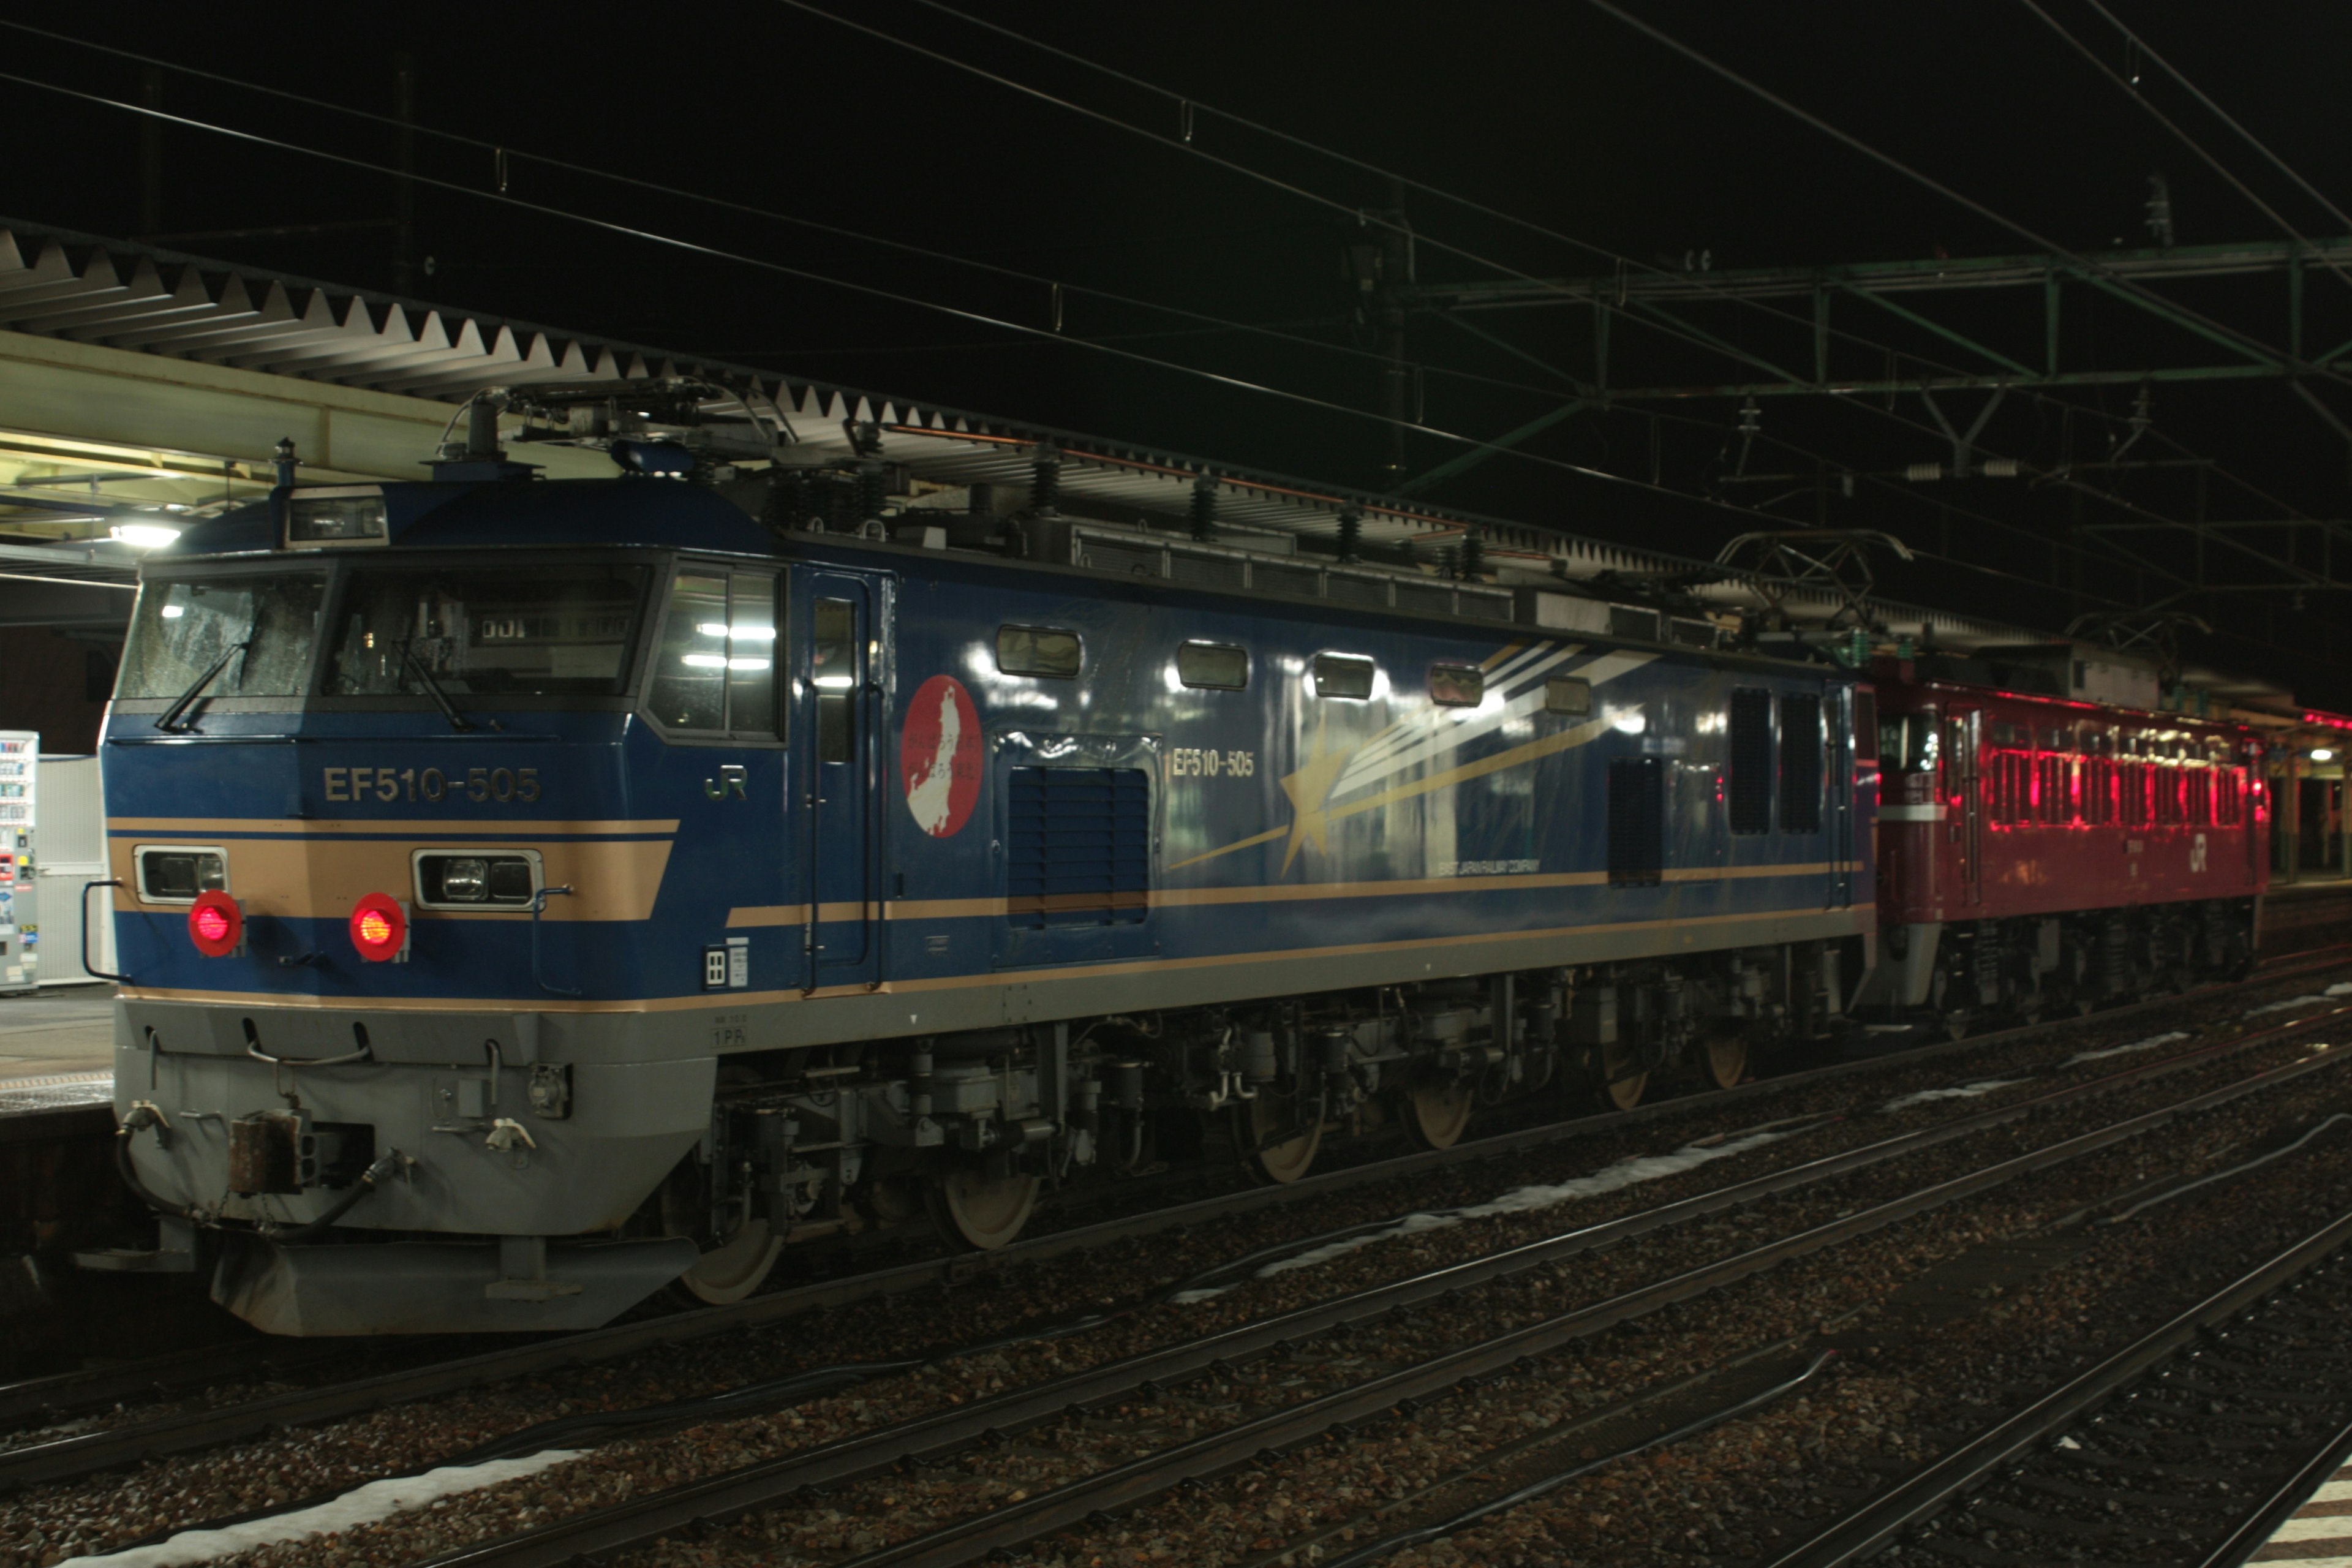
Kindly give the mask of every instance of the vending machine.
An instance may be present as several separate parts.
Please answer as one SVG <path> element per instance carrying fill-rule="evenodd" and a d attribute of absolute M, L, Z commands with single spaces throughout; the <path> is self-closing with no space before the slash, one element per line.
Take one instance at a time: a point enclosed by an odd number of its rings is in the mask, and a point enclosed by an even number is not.
<path fill-rule="evenodd" d="M 37 875 L 37 790 L 39 742 L 38 732 L 0 731 L 0 994 L 28 993 L 37 987 L 40 931 Z"/>

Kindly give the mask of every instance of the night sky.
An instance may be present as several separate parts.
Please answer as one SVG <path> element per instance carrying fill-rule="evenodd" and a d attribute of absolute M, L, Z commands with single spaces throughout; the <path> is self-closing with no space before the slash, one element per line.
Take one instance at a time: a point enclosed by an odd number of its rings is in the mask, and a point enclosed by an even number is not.
<path fill-rule="evenodd" d="M 505 146 L 510 196 L 1037 329 L 1054 325 L 1051 288 L 693 200 L 693 192 L 1064 282 L 1062 331 L 1340 405 L 1325 410 L 440 189 L 416 192 L 412 270 L 402 279 L 392 177 L 175 126 L 161 135 L 160 210 L 148 212 L 137 118 L 12 83 L 8 216 L 579 331 L 1342 484 L 1378 487 L 1387 449 L 1381 399 L 1376 334 L 1345 271 L 1349 246 L 1379 242 L 1350 211 L 1396 204 L 1387 180 L 1196 111 L 1192 146 L 1337 203 L 1326 206 L 772 0 L 694 7 L 146 6 L 16 14 L 80 38 L 389 116 L 398 51 L 413 57 L 418 174 L 494 193 L 498 157 L 430 131 Z M 2029 478 L 1918 484 L 1874 477 L 1951 456 L 1919 398 L 1765 398 L 1746 468 L 1791 483 L 1742 481 L 1738 399 L 1695 398 L 1580 413 L 1528 443 L 1528 452 L 1641 483 L 1502 457 L 1428 491 L 1430 501 L 1706 558 L 1732 535 L 1776 523 L 1885 529 L 1921 553 L 1880 577 L 1904 597 L 2057 629 L 2078 613 L 2168 601 L 2216 623 L 2188 652 L 2352 707 L 2334 628 L 2342 599 L 2322 529 L 2236 531 L 2232 537 L 2327 580 L 2290 591 L 2288 569 L 2216 543 L 2205 569 L 2242 592 L 2194 592 L 2194 542 L 2180 529 L 2115 533 L 2116 524 L 2210 519 L 2344 518 L 2352 469 L 2344 441 L 2279 378 L 2154 387 L 2139 469 L 2084 470 L 2128 436 L 2133 385 L 2011 393 L 1984 429 L 1981 452 L 2024 461 Z M 1083 6 L 972 1 L 977 12 L 1034 37 L 1651 267 L 1726 269 L 2035 253 L 2040 247 L 1771 109 L 1590 5 Z M 2062 247 L 2144 246 L 2148 175 L 2166 177 L 2179 246 L 2286 237 L 2021 2 L 1966 5 L 1628 5 L 1657 27 Z M 2328 198 L 2352 205 L 2352 142 L 2339 130 L 2352 11 L 2267 5 L 2120 8 L 2116 14 Z M 1594 374 L 1592 311 L 1582 305 L 1477 315 L 1517 355 L 1429 314 L 1406 326 L 1427 425 L 1486 439 L 1532 420 Z M 907 0 L 843 10 L 873 28 L 1167 137 L 1180 132 L 1178 106 Z M 1420 283 L 1611 274 L 1605 256 L 1408 189 Z M 164 69 L 160 101 L 169 111 L 388 167 L 398 158 L 393 128 Z M 2080 287 L 2067 300 L 2063 358 L 2074 368 L 2221 363 L 2241 357 Z M 2346 228 L 2143 59 L 2141 92 L 2310 238 Z M 1913 375 L 1967 357 L 1864 303 L 1838 305 L 1832 374 Z M 69 43 L 7 30 L 5 71 L 135 102 L 151 89 L 142 65 Z M 1612 331 L 1612 386 L 1713 384 L 1748 377 L 1732 360 L 1621 319 Z M 2042 352 L 2039 290 L 2019 289 L 1924 308 L 2027 363 Z M 2274 345 L 2286 338 L 2284 285 L 2277 276 L 2156 286 Z M 1708 301 L 1685 312 L 1708 332 L 1781 364 L 1811 365 L 1810 332 L 1763 310 Z M 2306 285 L 2306 352 L 2352 339 L 2352 282 L 2315 268 Z M 2135 57 L 2085 0 L 2038 0 L 2105 65 L 2128 74 Z M 1324 346 L 1258 338 L 1077 293 L 1087 287 L 1286 331 Z M 1416 433 L 1404 465 L 1419 473 L 1463 449 Z M 2352 374 L 2305 383 L 2352 425 Z M 644 189 L 549 167 L 542 153 L 651 183 Z M 1941 400 L 1964 423 L 1984 395 Z"/>

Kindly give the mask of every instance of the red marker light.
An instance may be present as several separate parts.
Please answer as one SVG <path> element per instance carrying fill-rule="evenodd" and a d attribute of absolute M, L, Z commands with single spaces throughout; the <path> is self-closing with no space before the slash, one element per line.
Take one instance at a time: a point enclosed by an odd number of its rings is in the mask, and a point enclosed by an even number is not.
<path fill-rule="evenodd" d="M 194 945 L 207 957 L 231 956 L 242 945 L 244 916 L 238 903 L 220 890 L 209 890 L 199 894 L 188 915 L 189 932 Z"/>
<path fill-rule="evenodd" d="M 351 938 L 361 957 L 370 962 L 389 962 L 401 956 L 406 945 L 408 924 L 406 914 L 398 902 L 383 894 L 372 893 L 360 899 L 349 921 Z"/>

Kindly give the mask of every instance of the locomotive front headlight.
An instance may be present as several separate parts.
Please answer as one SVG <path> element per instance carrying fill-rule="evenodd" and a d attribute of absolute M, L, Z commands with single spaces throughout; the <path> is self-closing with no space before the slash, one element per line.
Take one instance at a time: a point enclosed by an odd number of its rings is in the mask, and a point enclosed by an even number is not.
<path fill-rule="evenodd" d="M 417 903 L 427 909 L 474 910 L 499 908 L 520 910 L 530 906 L 541 884 L 537 852 L 499 855 L 463 852 L 421 851 L 415 856 Z"/>
<path fill-rule="evenodd" d="M 487 898 L 488 868 L 486 860 L 471 858 L 453 858 L 441 862 L 440 895 L 443 900 L 458 902 L 481 902 Z"/>

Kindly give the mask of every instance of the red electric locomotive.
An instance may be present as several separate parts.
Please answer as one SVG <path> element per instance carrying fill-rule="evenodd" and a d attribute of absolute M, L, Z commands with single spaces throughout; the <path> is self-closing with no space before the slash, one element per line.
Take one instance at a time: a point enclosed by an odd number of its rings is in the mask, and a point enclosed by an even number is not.
<path fill-rule="evenodd" d="M 1881 960 L 1856 1003 L 1881 1016 L 1936 1016 L 1957 1035 L 1976 1022 L 2092 1007 L 2243 971 L 2252 957 L 2258 900 L 2268 881 L 2270 815 L 2254 734 L 2240 725 L 2155 710 L 2155 678 L 2064 646 L 1876 661 L 1883 779 L 1877 831 Z"/>

